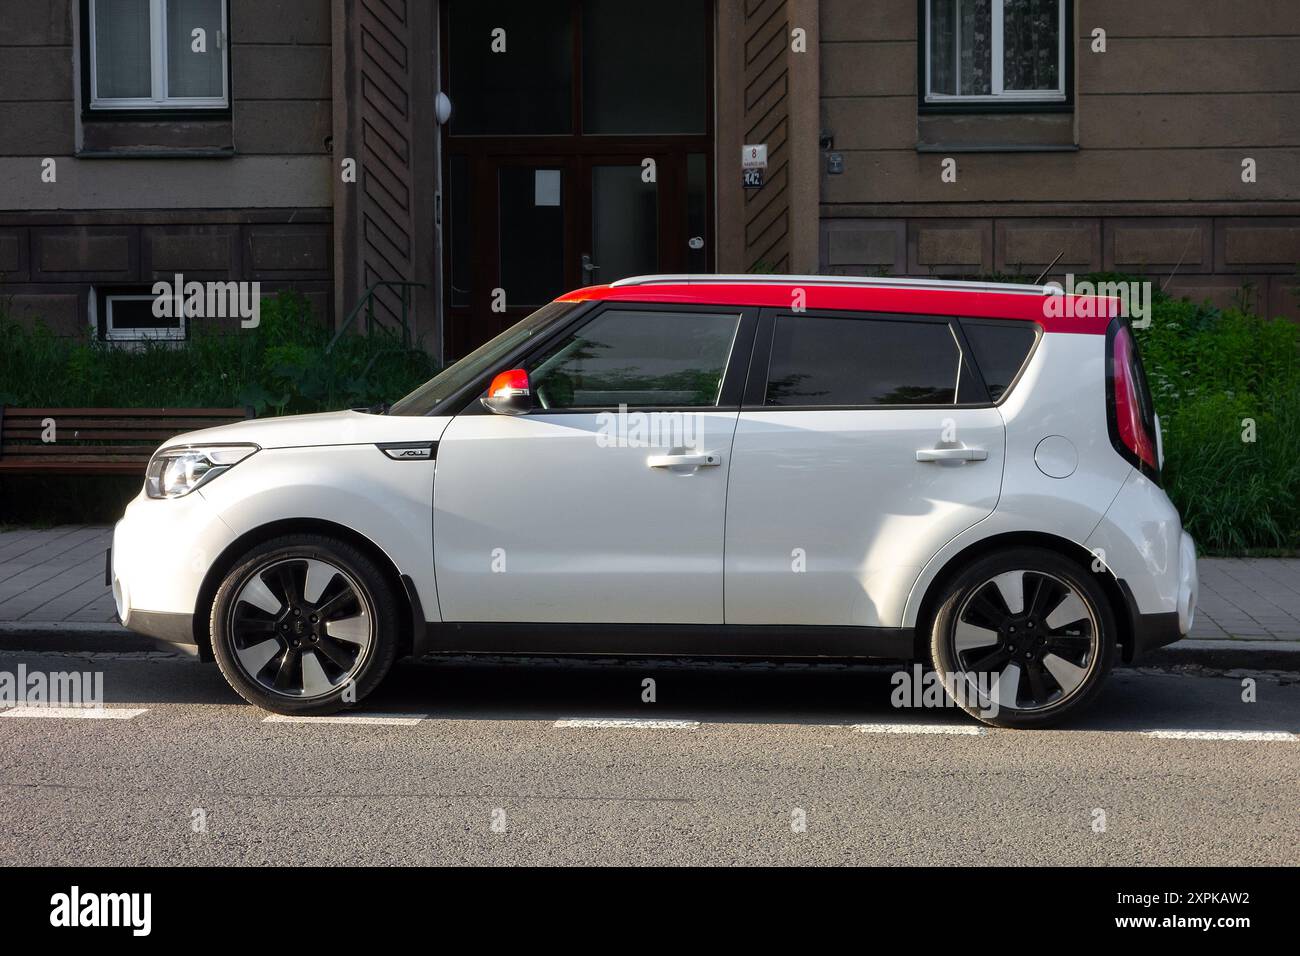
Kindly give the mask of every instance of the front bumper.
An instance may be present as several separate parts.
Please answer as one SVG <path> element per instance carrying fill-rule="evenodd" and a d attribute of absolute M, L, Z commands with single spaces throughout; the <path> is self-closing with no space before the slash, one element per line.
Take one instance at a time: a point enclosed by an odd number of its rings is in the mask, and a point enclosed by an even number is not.
<path fill-rule="evenodd" d="M 109 581 L 120 622 L 129 630 L 170 643 L 197 644 L 201 640 L 195 629 L 196 604 L 206 575 L 213 562 L 235 536 L 199 491 L 177 499 L 149 499 L 143 492 L 127 506 L 125 516 L 116 524 L 109 556 Z"/>

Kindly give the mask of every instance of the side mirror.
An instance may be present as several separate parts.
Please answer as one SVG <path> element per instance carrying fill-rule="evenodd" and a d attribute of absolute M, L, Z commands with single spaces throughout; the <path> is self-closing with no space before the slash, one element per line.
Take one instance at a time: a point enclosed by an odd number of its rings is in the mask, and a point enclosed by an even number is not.
<path fill-rule="evenodd" d="M 533 409 L 534 405 L 531 394 L 528 373 L 523 369 L 513 369 L 496 374 L 489 387 L 487 395 L 481 399 L 484 406 L 494 413 L 509 415 L 522 415 Z"/>

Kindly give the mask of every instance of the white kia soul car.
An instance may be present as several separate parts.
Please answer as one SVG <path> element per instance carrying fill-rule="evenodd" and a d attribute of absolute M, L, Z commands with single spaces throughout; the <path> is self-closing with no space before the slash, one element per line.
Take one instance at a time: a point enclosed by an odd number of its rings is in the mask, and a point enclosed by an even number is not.
<path fill-rule="evenodd" d="M 958 705 L 997 726 L 1045 727 L 1092 701 L 1112 665 L 1189 633 L 1197 595 L 1196 552 L 1160 482 L 1160 435 L 1132 334 L 1113 300 L 1067 295 L 1049 287 L 822 277 L 664 276 L 631 279 L 573 292 L 542 308 L 388 408 L 248 421 L 177 436 L 152 457 L 144 489 L 115 528 L 109 566 L 118 612 L 127 628 L 168 641 L 195 644 L 245 700 L 281 714 L 325 714 L 366 698 L 399 656 L 430 652 L 913 659 L 930 661 Z"/>

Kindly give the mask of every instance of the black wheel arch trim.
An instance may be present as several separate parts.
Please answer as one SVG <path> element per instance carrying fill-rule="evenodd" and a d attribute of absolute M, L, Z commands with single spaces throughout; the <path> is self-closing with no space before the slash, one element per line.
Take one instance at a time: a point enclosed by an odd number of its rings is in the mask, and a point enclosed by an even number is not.
<path fill-rule="evenodd" d="M 920 603 L 916 621 L 913 654 L 919 661 L 927 658 L 930 628 L 948 583 L 970 563 L 992 553 L 1018 547 L 1040 547 L 1054 552 L 1074 562 L 1082 570 L 1095 575 L 1110 603 L 1118 631 L 1116 636 L 1124 663 L 1131 663 L 1140 654 L 1178 639 L 1168 636 L 1169 621 L 1163 619 L 1166 615 L 1140 613 L 1129 585 L 1104 564 L 1100 572 L 1091 570 L 1095 556 L 1081 544 L 1046 532 L 1006 532 L 976 541 L 948 559 L 929 585 Z M 1174 629 L 1177 632 L 1177 613 L 1173 611 Z"/>
<path fill-rule="evenodd" d="M 370 538 L 344 525 L 321 518 L 292 518 L 279 520 L 249 530 L 226 546 L 208 568 L 196 599 L 195 613 L 191 617 L 191 638 L 184 643 L 197 645 L 201 660 L 212 661 L 210 615 L 216 593 L 225 577 L 241 556 L 264 541 L 291 534 L 314 534 L 334 537 L 357 548 L 369 556 L 389 578 L 397 594 L 407 599 L 398 609 L 402 622 L 403 641 L 399 648 L 399 655 L 410 653 L 416 641 L 417 632 L 412 623 L 424 621 L 424 613 L 412 580 L 400 570 L 390 556 Z"/>

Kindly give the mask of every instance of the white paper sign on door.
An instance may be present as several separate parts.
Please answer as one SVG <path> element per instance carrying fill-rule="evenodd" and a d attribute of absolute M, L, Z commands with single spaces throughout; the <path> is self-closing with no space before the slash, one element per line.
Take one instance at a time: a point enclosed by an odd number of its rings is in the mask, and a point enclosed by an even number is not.
<path fill-rule="evenodd" d="M 536 169 L 535 174 L 535 206 L 557 207 L 561 205 L 561 171 L 556 169 Z"/>

